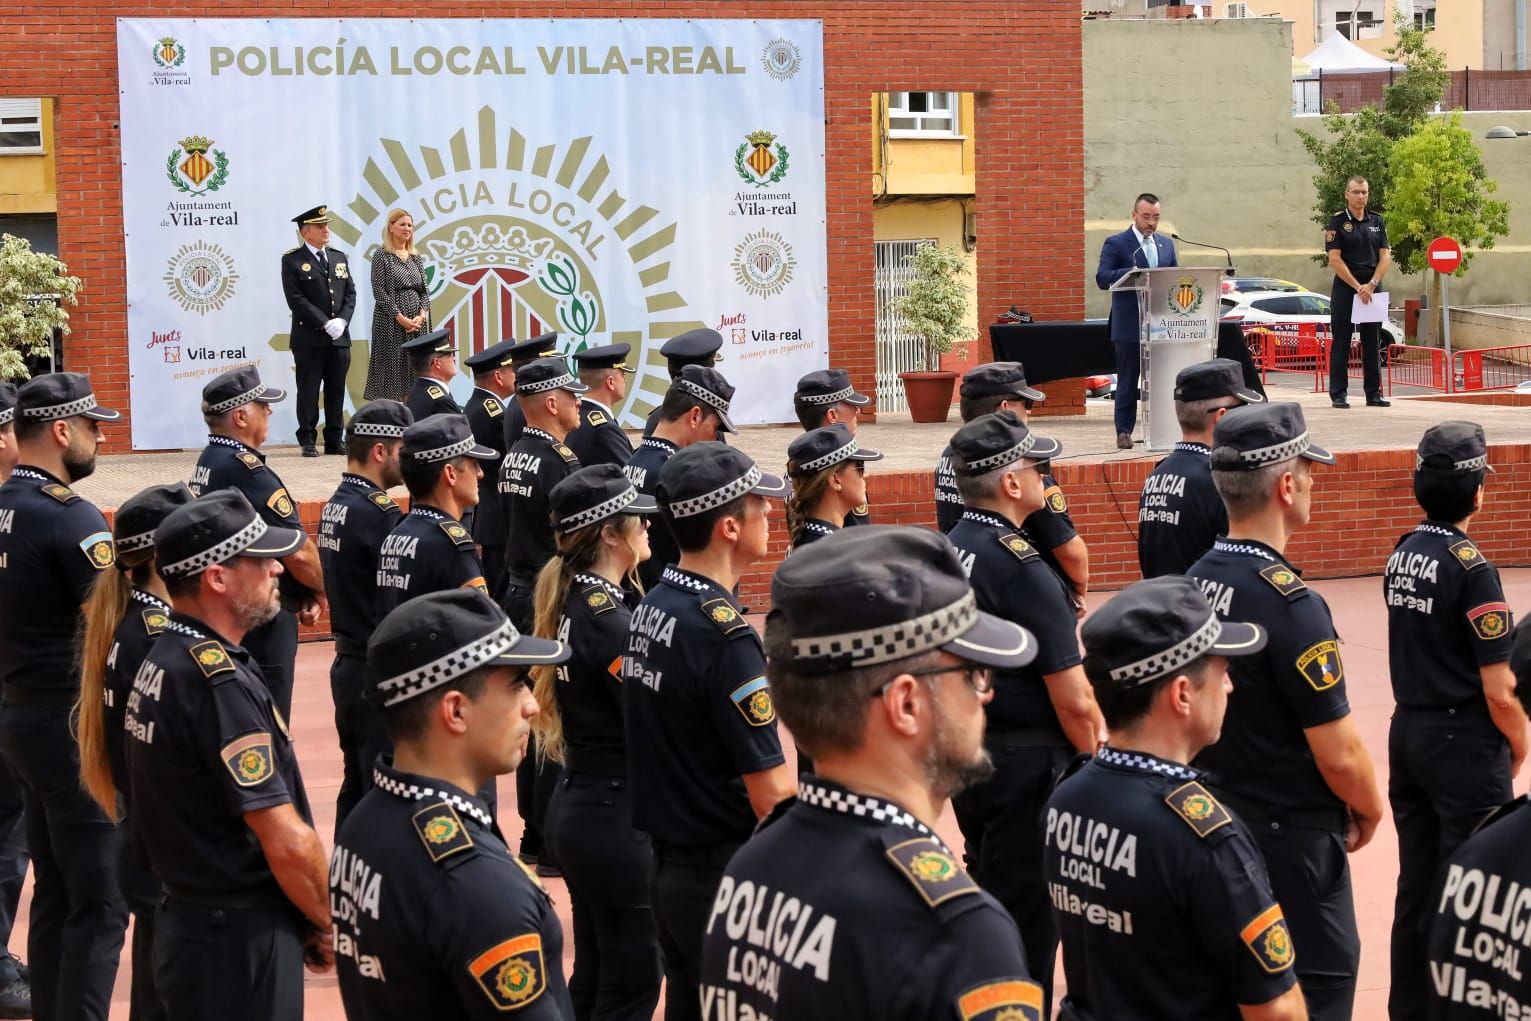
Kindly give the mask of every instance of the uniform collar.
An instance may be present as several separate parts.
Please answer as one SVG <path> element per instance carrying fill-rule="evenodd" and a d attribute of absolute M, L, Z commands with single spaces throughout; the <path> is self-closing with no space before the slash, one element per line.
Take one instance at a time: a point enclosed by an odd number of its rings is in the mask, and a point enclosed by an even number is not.
<path fill-rule="evenodd" d="M 341 478 L 341 483 L 364 489 L 364 490 L 381 489 L 373 481 L 365 477 L 348 472 L 343 472 Z"/>
<path fill-rule="evenodd" d="M 644 438 L 639 445 L 640 449 L 646 447 L 656 449 L 664 452 L 670 454 L 677 452 L 680 448 L 675 444 L 667 440 L 658 437 L 650 436 Z"/>
<path fill-rule="evenodd" d="M 244 452 L 251 453 L 265 463 L 266 456 L 260 451 L 254 449 L 234 438 L 220 435 L 209 435 L 208 440 L 209 445 L 221 446 L 233 449 L 237 452 Z"/>
<path fill-rule="evenodd" d="M 385 757 L 374 766 L 373 775 L 374 784 L 379 790 L 408 802 L 445 801 L 458 812 L 472 818 L 487 829 L 494 829 L 493 819 L 482 801 L 442 780 L 398 771 L 391 767 L 391 757 Z"/>
<path fill-rule="evenodd" d="M 1289 562 L 1272 548 L 1265 544 L 1256 540 L 1248 539 L 1231 540 L 1224 536 L 1217 536 L 1212 547 L 1214 551 L 1258 558 L 1291 566 Z"/>
<path fill-rule="evenodd" d="M 840 529 L 831 523 L 821 519 L 811 518 L 804 521 L 803 530 L 826 536 L 832 534 Z"/>
<path fill-rule="evenodd" d="M 1348 204 L 1342 211 L 1347 219 L 1355 223 L 1365 223 L 1373 214 L 1369 207 L 1363 215 L 1359 218 L 1356 217 L 1350 212 Z"/>
<path fill-rule="evenodd" d="M 690 571 L 683 570 L 674 565 L 667 565 L 662 573 L 661 581 L 686 591 L 698 593 L 716 592 L 733 602 L 732 594 L 722 588 L 713 580 Z"/>
<path fill-rule="evenodd" d="M 529 425 L 523 428 L 522 435 L 523 438 L 530 437 L 539 439 L 549 444 L 554 444 L 558 442 L 550 433 L 535 427 Z"/>
<path fill-rule="evenodd" d="M 51 473 L 34 465 L 24 464 L 17 464 L 13 470 L 11 477 L 41 482 L 67 485 Z"/>
<path fill-rule="evenodd" d="M 165 626 L 166 630 L 175 632 L 196 641 L 217 640 L 231 655 L 235 655 L 243 661 L 248 659 L 248 654 L 243 647 L 222 637 L 207 624 L 199 619 L 172 609 L 169 620 Z"/>
<path fill-rule="evenodd" d="M 596 585 L 603 588 L 617 600 L 625 602 L 628 594 L 623 588 L 600 576 L 589 572 L 578 572 L 573 576 L 576 582 L 586 585 Z"/>
<path fill-rule="evenodd" d="M 1414 532 L 1436 535 L 1454 539 L 1467 538 L 1466 534 L 1452 524 L 1431 519 L 1427 520 L 1415 526 Z"/>
<path fill-rule="evenodd" d="M 421 503 L 412 503 L 410 508 L 409 515 L 436 521 L 447 520 L 455 520 L 437 508 Z"/>
<path fill-rule="evenodd" d="M 800 804 L 826 811 L 902 828 L 933 840 L 950 854 L 941 838 L 906 809 L 894 802 L 855 792 L 819 777 L 800 779 L 797 798 Z"/>
<path fill-rule="evenodd" d="M 167 603 L 148 591 L 136 587 L 129 590 L 129 598 L 134 601 L 146 607 L 160 609 L 168 614 L 173 612 L 173 608 Z"/>
<path fill-rule="evenodd" d="M 1185 452 L 1206 455 L 1210 455 L 1211 448 L 1203 443 L 1181 441 L 1174 444 L 1172 450 L 1176 452 Z"/>
<path fill-rule="evenodd" d="M 1189 781 L 1195 780 L 1202 776 L 1200 772 L 1186 765 L 1175 763 L 1141 751 L 1123 751 L 1108 746 L 1101 749 L 1095 760 L 1102 765 L 1139 773 L 1166 776 L 1171 778 Z"/>
<path fill-rule="evenodd" d="M 1015 532 L 1019 528 L 1006 517 L 993 511 L 969 508 L 964 510 L 960 520 L 970 520 L 988 526 Z"/>

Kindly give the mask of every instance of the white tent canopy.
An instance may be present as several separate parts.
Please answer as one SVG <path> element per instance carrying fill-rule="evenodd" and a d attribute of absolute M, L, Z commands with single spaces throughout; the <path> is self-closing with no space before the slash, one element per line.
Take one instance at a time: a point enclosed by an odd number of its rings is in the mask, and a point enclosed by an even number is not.
<path fill-rule="evenodd" d="M 1372 55 L 1334 30 L 1322 44 L 1300 60 L 1314 71 L 1328 73 L 1403 70 L 1403 65 Z"/>

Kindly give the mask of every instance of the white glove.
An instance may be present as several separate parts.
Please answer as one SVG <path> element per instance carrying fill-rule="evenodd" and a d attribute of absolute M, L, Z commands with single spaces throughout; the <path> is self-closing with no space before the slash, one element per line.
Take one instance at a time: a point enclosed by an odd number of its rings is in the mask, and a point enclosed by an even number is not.
<path fill-rule="evenodd" d="M 345 330 L 347 325 L 346 320 L 339 318 L 333 318 L 325 323 L 324 329 L 331 340 L 337 339 Z"/>

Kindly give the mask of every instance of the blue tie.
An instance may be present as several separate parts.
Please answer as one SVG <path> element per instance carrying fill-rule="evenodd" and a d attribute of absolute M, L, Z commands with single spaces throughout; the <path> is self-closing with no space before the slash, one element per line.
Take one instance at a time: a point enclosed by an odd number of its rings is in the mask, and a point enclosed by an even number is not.
<path fill-rule="evenodd" d="M 1158 262 L 1157 249 L 1152 235 L 1144 238 L 1144 247 L 1148 268 L 1158 268 Z"/>

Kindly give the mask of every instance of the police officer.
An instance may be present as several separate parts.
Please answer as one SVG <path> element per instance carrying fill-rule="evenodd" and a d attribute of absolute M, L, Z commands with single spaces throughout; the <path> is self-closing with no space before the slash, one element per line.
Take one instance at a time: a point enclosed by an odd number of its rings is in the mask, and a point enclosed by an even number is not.
<path fill-rule="evenodd" d="M 1075 752 L 1093 753 L 1105 731 L 1080 661 L 1073 609 L 1066 586 L 1020 533 L 1016 524 L 1045 505 L 1040 465 L 1062 451 L 1061 443 L 1031 432 L 1013 412 L 1003 411 L 980 416 L 959 429 L 952 439 L 952 463 L 966 510 L 949 537 L 970 577 L 979 609 L 1027 628 L 1039 643 L 1036 656 L 1023 669 L 1002 669 L 995 678 L 995 697 L 986 708 L 985 744 L 995 763 L 994 776 L 955 797 L 953 804 L 974 878 L 1004 905 L 1018 925 L 1028 961 L 1050 1004 L 1052 973 L 1058 938 L 1041 864 L 1041 807 Z"/>
<path fill-rule="evenodd" d="M 660 354 L 666 359 L 667 369 L 672 382 L 680 378 L 685 367 L 689 365 L 711 368 L 723 360 L 720 351 L 724 339 L 717 331 L 705 328 L 697 328 L 678 335 L 665 342 L 660 349 Z M 645 424 L 644 439 L 652 435 L 663 418 L 662 406 L 650 412 Z"/>
<path fill-rule="evenodd" d="M 1038 468 L 1044 484 L 1045 506 L 1029 515 L 1022 524 L 1022 534 L 1051 568 L 1069 585 L 1076 612 L 1082 616 L 1088 585 L 1088 550 L 1083 538 L 1078 535 L 1068 510 L 1067 498 L 1052 475 L 1048 462 Z M 1045 399 L 1045 394 L 1028 386 L 1022 365 L 1017 362 L 995 362 L 977 366 L 966 373 L 960 388 L 959 411 L 965 424 L 984 414 L 1008 409 L 1025 424 L 1033 405 Z M 962 515 L 963 505 L 951 464 L 951 445 L 947 446 L 938 462 L 935 481 L 937 522 L 942 531 L 949 533 Z"/>
<path fill-rule="evenodd" d="M 1221 740 L 1196 758 L 1220 798 L 1248 823 L 1265 858 L 1276 899 L 1283 905 L 1298 954 L 1295 968 L 1314 1021 L 1351 1017 L 1360 948 L 1346 854 L 1368 844 L 1385 810 L 1368 756 L 1350 712 L 1338 638 L 1326 601 L 1306 585 L 1283 553 L 1292 535 L 1308 523 L 1314 483 L 1310 463 L 1333 464 L 1333 456 L 1312 442 L 1299 405 L 1273 402 L 1231 409 L 1215 426 L 1210 462 L 1214 481 L 1229 513 L 1229 531 L 1189 571 L 1221 619 L 1254 622 L 1269 634 L 1266 649 L 1231 663 L 1233 686 Z"/>
<path fill-rule="evenodd" d="M 862 408 L 870 404 L 872 398 L 855 390 L 845 369 L 830 368 L 805 374 L 798 381 L 793 400 L 795 414 L 806 432 L 830 425 L 843 424 L 854 437 Z M 864 502 L 847 515 L 842 526 L 847 527 L 870 524 L 870 507 Z"/>
<path fill-rule="evenodd" d="M 716 440 L 734 427 L 728 411 L 735 388 L 715 370 L 699 365 L 686 365 L 672 382 L 659 409 L 659 419 L 651 435 L 645 436 L 623 470 L 638 491 L 651 496 L 656 494 L 663 467 L 677 451 L 699 442 Z M 676 562 L 680 553 L 665 521 L 661 520 L 650 531 L 652 556 L 640 566 L 639 573 L 645 589 L 651 589 L 658 581 L 665 567 Z"/>
<path fill-rule="evenodd" d="M 589 348 L 573 355 L 579 379 L 590 390 L 582 397 L 580 425 L 568 435 L 567 443 L 584 466 L 599 464 L 625 465 L 633 453 L 632 443 L 615 419 L 617 405 L 627 396 L 628 377 L 636 370 L 625 362 L 631 345 L 619 343 Z"/>
<path fill-rule="evenodd" d="M 295 502 L 260 448 L 268 436 L 272 405 L 286 398 L 285 391 L 264 385 L 255 366 L 249 365 L 222 373 L 203 388 L 202 413 L 210 433 L 207 445 L 200 454 L 189 486 L 199 496 L 227 488 L 239 489 L 270 526 L 302 530 Z M 286 716 L 290 712 L 299 623 L 311 625 L 317 621 L 325 600 L 322 570 L 316 545 L 309 541 L 284 560 L 284 571 L 279 580 L 282 597 L 280 612 L 265 625 L 250 630 L 243 645 L 257 664 L 279 710 Z"/>
<path fill-rule="evenodd" d="M 526 668 L 563 662 L 569 655 L 563 643 L 522 635 L 487 595 L 456 589 L 416 597 L 386 616 L 369 642 L 370 694 L 384 712 L 396 752 L 376 765 L 375 784 L 340 829 L 331 865 L 329 890 L 336 912 L 336 948 L 341 996 L 348 1017 L 395 1021 L 437 1017 L 475 1019 L 512 1016 L 538 1021 L 571 1021 L 574 1017 L 562 976 L 563 933 L 548 892 L 512 856 L 484 801 L 475 793 L 514 769 L 525 753 L 531 721 L 538 712 Z"/>
<path fill-rule="evenodd" d="M 403 512 L 386 491 L 403 483 L 400 462 L 403 432 L 414 421 L 406 406 L 393 400 L 376 400 L 356 409 L 346 430 L 347 470 L 321 513 L 318 546 L 327 591 L 334 594 L 330 606 L 331 629 L 335 637 L 335 656 L 330 673 L 336 730 L 342 755 L 342 778 L 335 808 L 337 828 L 370 785 L 372 762 L 390 747 L 380 713 L 364 699 L 366 642 L 379 620 L 374 593 L 382 543 L 402 519 Z"/>
<path fill-rule="evenodd" d="M 322 385 L 324 396 L 326 454 L 342 454 L 341 438 L 344 421 L 345 384 L 350 362 L 349 324 L 355 309 L 357 290 L 344 252 L 328 248 L 330 236 L 328 208 L 321 205 L 294 216 L 302 243 L 284 254 L 281 261 L 282 290 L 291 313 L 290 348 L 294 359 L 297 384 L 297 438 L 305 457 L 318 456 L 316 446 L 320 391 Z"/>
<path fill-rule="evenodd" d="M 847 424 L 839 423 L 813 429 L 795 438 L 788 446 L 788 473 L 793 489 L 787 500 L 788 536 L 789 548 L 796 549 L 853 524 L 852 517 L 858 507 L 866 508 L 866 463 L 883 459 L 881 452 L 860 446 Z"/>
<path fill-rule="evenodd" d="M 31 1016 L 30 990 L 17 957 L 8 951 L 10 936 L 23 888 L 28 862 L 23 820 L 23 803 L 21 789 L 10 769 L 0 757 L 0 1016 L 9 1013 L 19 1016 Z M 16 393 L 15 385 L 0 380 L 0 484 L 8 479 L 17 462 L 18 454 L 13 424 Z"/>
<path fill-rule="evenodd" d="M 558 333 L 546 333 L 518 343 L 513 343 L 509 349 L 511 361 L 510 383 L 514 386 L 515 374 L 522 368 L 538 359 L 558 356 Z M 508 451 L 520 437 L 527 421 L 524 412 L 513 391 L 506 404 L 506 414 L 503 420 L 503 449 Z"/>
<path fill-rule="evenodd" d="M 1524 915 L 1524 892 L 1531 887 L 1531 859 L 1525 852 L 1531 837 L 1531 812 L 1524 794 L 1489 816 L 1467 841 L 1446 858 L 1444 872 L 1437 884 L 1439 895 L 1431 898 L 1427 950 L 1431 979 L 1426 988 L 1430 1021 L 1479 1021 L 1486 1017 L 1511 1017 L 1531 1002 L 1531 973 L 1522 956 L 1524 940 L 1507 931 L 1507 920 L 1519 928 Z M 1523 621 L 1515 630 L 1511 668 L 1516 679 L 1516 693 L 1523 713 L 1531 708 L 1531 628 Z"/>
<path fill-rule="evenodd" d="M 14 426 L 16 391 L 14 384 L 0 380 L 0 484 L 8 479 L 18 460 Z"/>
<path fill-rule="evenodd" d="M 19 461 L 0 491 L 0 750 L 21 788 L 27 836 L 35 875 L 28 939 L 32 1009 L 39 1018 L 106 1018 L 127 916 L 117 885 L 118 835 L 111 822 L 77 782 L 79 764 L 70 728 L 70 709 L 78 697 L 75 639 L 81 620 L 81 607 L 100 572 L 112 569 L 116 557 L 102 513 L 69 487 L 94 471 L 101 423 L 118 421 L 119 412 L 99 406 L 85 374 L 54 373 L 36 377 L 18 388 L 14 422 Z"/>
<path fill-rule="evenodd" d="M 731 593 L 744 571 L 767 553 L 769 502 L 786 494 L 784 480 L 762 472 L 746 454 L 716 443 L 703 441 L 680 450 L 665 463 L 656 489 L 660 512 L 680 550 L 679 562 L 668 567 L 634 612 L 621 672 L 628 773 L 632 784 L 634 826 L 652 836 L 656 858 L 652 902 L 667 984 L 665 1014 L 667 1021 L 701 1018 L 698 995 L 703 932 L 722 870 L 756 824 L 793 789 L 776 729 L 760 639 Z M 693 365 L 685 373 L 709 372 Z"/>
<path fill-rule="evenodd" d="M 472 514 L 471 530 L 479 547 L 489 591 L 493 595 L 498 594 L 503 583 L 508 523 L 503 502 L 498 491 L 498 462 L 508 448 L 503 443 L 503 423 L 506 399 L 514 393 L 515 375 L 511 366 L 513 341 L 503 341 L 465 359 L 465 363 L 474 373 L 475 389 L 468 399 L 465 413 L 478 444 L 496 451 L 496 469 L 485 471 L 479 482 L 479 501 Z"/>
<path fill-rule="evenodd" d="M 296 1018 L 302 1015 L 302 967 L 327 972 L 333 961 L 325 862 L 284 715 L 274 705 L 256 663 L 239 643 L 247 631 L 278 612 L 280 562 L 308 541 L 300 530 L 269 526 L 237 490 L 220 490 L 171 512 L 155 533 L 156 559 L 175 610 L 134 678 L 125 721 L 125 755 L 136 834 L 166 890 L 155 930 L 155 976 L 170 1021 L 215 1017 L 245 1019 Z"/>
<path fill-rule="evenodd" d="M 410 496 L 410 509 L 383 540 L 376 565 L 377 620 L 402 603 L 418 595 L 461 587 L 475 588 L 487 594 L 487 587 L 473 538 L 461 522 L 462 513 L 478 500 L 478 479 L 483 470 L 479 462 L 492 460 L 496 452 L 477 443 L 464 416 L 443 414 L 416 421 L 403 430 L 399 469 Z"/>
<path fill-rule="evenodd" d="M 772 579 L 773 608 L 767 622 L 770 690 L 792 732 L 815 755 L 820 775 L 800 780 L 796 797 L 780 804 L 728 864 L 707 917 L 701 996 L 704 1017 L 771 1017 L 813 1019 L 967 1019 L 1037 1021 L 1044 1018 L 1041 989 L 1031 981 L 1014 924 L 992 897 L 981 890 L 934 831 L 948 797 L 990 770 L 980 739 L 993 668 L 1020 668 L 1035 654 L 1035 642 L 1023 629 L 980 612 L 949 543 L 925 528 L 877 526 L 844 530 L 817 543 L 812 556 L 789 557 Z"/>
<path fill-rule="evenodd" d="M 649 1021 L 658 1001 L 662 975 L 648 887 L 654 863 L 650 838 L 633 827 L 619 676 L 637 592 L 631 586 L 637 564 L 649 555 L 646 519 L 658 510 L 654 499 L 637 493 L 616 464 L 583 467 L 553 487 L 549 501 L 560 548 L 539 582 L 535 617 L 538 636 L 558 636 L 570 646 L 571 658 L 564 666 L 534 668 L 539 714 L 534 724 L 540 750 L 564 767 L 547 811 L 545 837 L 569 886 L 574 918 L 574 965 L 569 985 L 576 1016 Z"/>
<path fill-rule="evenodd" d="M 1183 437 L 1168 456 L 1158 463 L 1145 481 L 1138 503 L 1138 560 L 1143 578 L 1183 573 L 1212 546 L 1213 541 L 1228 529 L 1227 511 L 1213 484 L 1208 458 L 1214 426 L 1226 411 L 1243 404 L 1264 403 L 1265 397 L 1245 387 L 1238 362 L 1217 358 L 1183 368 L 1176 376 L 1174 394 L 1176 413 Z"/>
<path fill-rule="evenodd" d="M 1325 246 L 1329 266 L 1334 272 L 1331 299 L 1331 345 L 1329 369 L 1329 393 L 1334 408 L 1348 408 L 1348 364 L 1352 334 L 1359 330 L 1364 389 L 1367 406 L 1390 407 L 1382 392 L 1379 350 L 1381 323 L 1375 322 L 1353 325 L 1351 318 L 1355 298 L 1368 304 L 1381 289 L 1380 285 L 1392 262 L 1384 219 L 1377 213 L 1368 211 L 1369 185 L 1365 177 L 1353 176 L 1346 181 L 1346 208 L 1332 215 L 1325 229 Z"/>
<path fill-rule="evenodd" d="M 1488 812 L 1512 799 L 1512 778 L 1527 755 L 1527 717 L 1514 696 L 1515 678 L 1510 668 L 1512 617 L 1498 573 L 1467 535 L 1472 517 L 1483 508 L 1485 474 L 1491 471 L 1483 428 L 1473 423 L 1448 421 L 1427 429 L 1418 446 L 1412 485 L 1426 519 L 1399 540 L 1387 562 L 1384 584 L 1389 626 L 1389 663 L 1396 708 L 1389 734 L 1389 800 L 1399 840 L 1399 872 L 1392 933 L 1389 1014 L 1393 1021 L 1426 1017 L 1428 976 L 1424 942 L 1441 867 Z"/>
<path fill-rule="evenodd" d="M 1046 805 L 1044 859 L 1053 909 L 1061 933 L 1068 992 L 1063 1017 L 1305 1019 L 1307 1015 L 1292 969 L 1294 949 L 1281 907 L 1272 894 L 1261 856 L 1245 824 L 1215 799 L 1188 761 L 1217 739 L 1229 693 L 1228 658 L 1256 653 L 1266 644 L 1265 632 L 1253 625 L 1218 619 L 1194 581 L 1176 575 L 1135 583 L 1116 596 L 1084 623 L 1085 666 L 1111 732 L 1111 743 L 1059 785 Z"/>
<path fill-rule="evenodd" d="M 462 414 L 462 409 L 451 395 L 448 385 L 457 373 L 457 348 L 449 330 L 443 328 L 426 333 L 404 342 L 400 347 L 407 354 L 417 377 L 405 402 L 417 422 L 436 414 Z"/>

